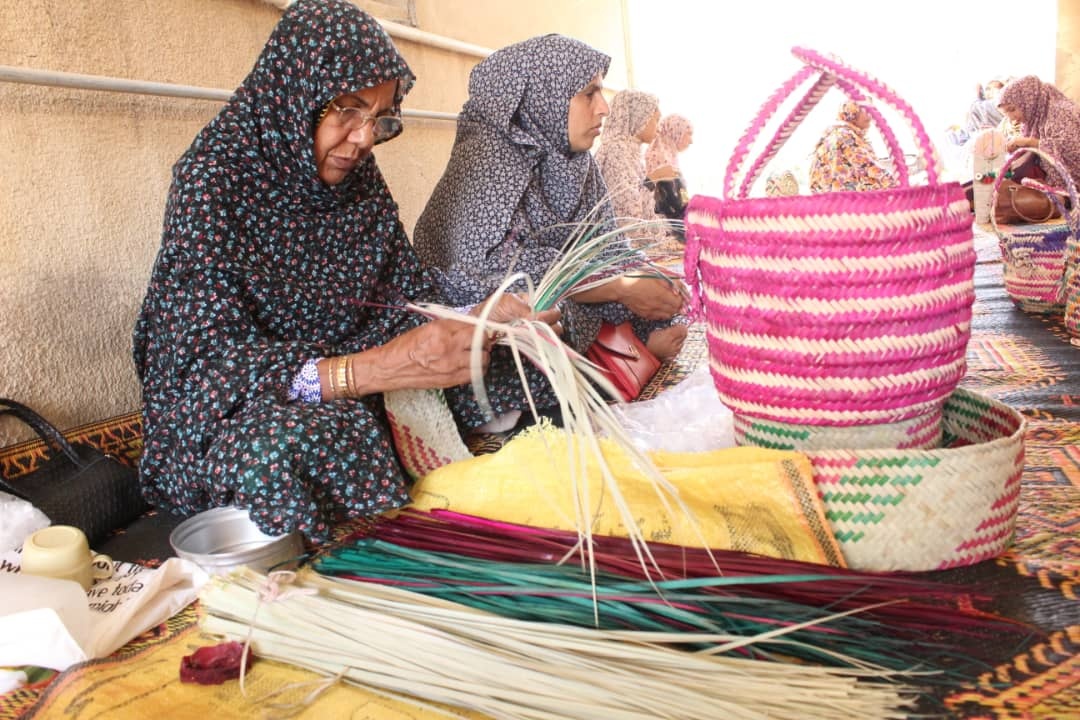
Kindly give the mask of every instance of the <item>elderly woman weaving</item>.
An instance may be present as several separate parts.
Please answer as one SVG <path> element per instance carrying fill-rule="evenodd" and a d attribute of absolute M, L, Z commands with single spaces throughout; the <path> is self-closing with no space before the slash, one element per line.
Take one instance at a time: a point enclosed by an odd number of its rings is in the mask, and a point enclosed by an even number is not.
<path fill-rule="evenodd" d="M 334 523 L 404 505 L 410 499 L 382 407 L 382 392 L 405 388 L 442 388 L 460 426 L 471 429 L 485 422 L 469 387 L 472 325 L 447 319 L 429 321 L 403 307 L 409 301 L 441 301 L 431 279 L 414 254 L 371 150 L 401 133 L 400 104 L 415 77 L 376 21 L 344 0 L 299 0 L 283 16 L 246 80 L 176 164 L 167 203 L 162 242 L 134 333 L 134 362 L 143 385 L 144 451 L 139 469 L 145 497 L 156 506 L 184 515 L 226 504 L 243 506 L 264 533 L 299 530 L 315 541 L 327 538 Z M 524 408 L 523 390 L 502 347 L 490 352 L 487 395 L 496 414 Z M 503 296 L 492 316 L 507 321 L 531 312 L 517 298 Z M 533 372 L 531 389 L 541 405 L 552 402 L 546 382 Z M 554 311 L 540 319 L 555 323 Z"/>
<path fill-rule="evenodd" d="M 524 271 L 536 282 L 560 257 L 577 224 L 594 223 L 613 228 L 614 219 L 604 182 L 589 151 L 600 130 L 608 106 L 601 91 L 610 58 L 579 41 L 559 35 L 545 35 L 503 48 L 479 63 L 470 74 L 469 97 L 462 110 L 450 161 L 415 227 L 414 242 L 420 257 L 435 269 L 438 282 L 451 301 L 462 305 L 478 301 L 494 290 L 510 273 Z M 682 308 L 683 298 L 674 284 L 657 278 L 624 276 L 606 285 L 576 294 L 563 307 L 567 343 L 582 353 L 592 343 L 603 321 L 618 324 L 631 319 L 636 333 L 660 359 L 676 355 L 686 335 L 685 327 L 670 322 Z"/>

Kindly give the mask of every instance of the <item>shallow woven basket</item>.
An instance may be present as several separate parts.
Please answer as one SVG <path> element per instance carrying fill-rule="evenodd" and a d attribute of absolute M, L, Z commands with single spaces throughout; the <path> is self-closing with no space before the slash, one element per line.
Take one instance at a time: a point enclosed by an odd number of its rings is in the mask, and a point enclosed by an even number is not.
<path fill-rule="evenodd" d="M 1008 295 L 1021 310 L 1036 314 L 1057 314 L 1065 310 L 1069 293 L 1067 288 L 1068 272 L 1076 263 L 1077 251 L 1078 223 L 1077 214 L 1080 210 L 1075 184 L 1067 171 L 1050 155 L 1035 148 L 1024 148 L 1014 152 L 1007 158 L 995 183 L 991 198 L 991 209 L 996 205 L 1001 184 L 1007 170 L 1018 160 L 1028 153 L 1033 153 L 1052 166 L 1065 178 L 1073 209 L 1070 213 L 1061 206 L 1062 218 L 1052 223 L 1036 223 L 1013 226 L 998 225 L 994 212 L 990 214 L 992 227 L 998 238 L 1002 257 L 1004 286 Z"/>
<path fill-rule="evenodd" d="M 815 480 L 833 530 L 850 568 L 879 571 L 919 571 L 964 566 L 995 557 L 1007 548 L 1014 531 L 1024 459 L 1024 419 L 1016 410 L 989 398 L 960 387 L 945 403 L 943 414 L 943 447 L 931 450 L 864 449 L 809 451 Z"/>
<path fill-rule="evenodd" d="M 691 286 L 693 309 L 704 309 L 713 378 L 722 401 L 737 415 L 795 425 L 851 427 L 899 423 L 917 418 L 934 420 L 964 374 L 974 292 L 975 255 L 969 204 L 959 183 L 940 183 L 938 161 L 930 139 L 910 107 L 879 81 L 810 50 L 795 48 L 792 52 L 806 65 L 769 99 L 737 145 L 725 177 L 724 198 L 694 196 L 687 213 L 686 275 Z M 866 106 L 889 146 L 900 186 L 894 189 L 787 197 L 747 197 L 759 173 L 811 110 L 834 84 L 855 101 L 865 101 L 864 92 L 892 106 L 908 121 L 927 170 L 927 185 L 911 186 L 900 144 L 873 104 Z M 812 84 L 752 163 L 748 159 L 761 131 L 781 105 L 811 79 Z"/>

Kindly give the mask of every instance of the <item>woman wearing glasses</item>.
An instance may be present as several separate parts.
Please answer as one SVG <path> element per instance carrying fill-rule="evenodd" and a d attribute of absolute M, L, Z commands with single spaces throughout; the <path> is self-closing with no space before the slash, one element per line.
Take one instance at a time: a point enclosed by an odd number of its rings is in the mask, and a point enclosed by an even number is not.
<path fill-rule="evenodd" d="M 459 423 L 468 429 L 485 423 L 468 386 L 471 325 L 444 320 L 429 321 L 401 307 L 408 301 L 443 301 L 411 248 L 371 149 L 401 133 L 400 104 L 415 78 L 378 23 L 350 3 L 339 0 L 300 0 L 286 11 L 246 80 L 175 165 L 166 210 L 162 242 L 134 333 L 134 362 L 143 386 L 144 451 L 139 470 L 146 498 L 157 507 L 185 515 L 228 503 L 246 508 L 257 525 L 270 535 L 298 529 L 315 542 L 327 539 L 334 523 L 402 506 L 410 499 L 382 408 L 381 392 L 405 388 L 443 388 Z M 525 407 L 510 358 L 492 352 L 488 391 L 497 414 Z M 502 298 L 493 315 L 509 320 L 530 312 L 517 298 Z M 548 390 L 538 377 L 532 389 L 542 400 Z M 542 318 L 555 323 L 557 312 Z"/>

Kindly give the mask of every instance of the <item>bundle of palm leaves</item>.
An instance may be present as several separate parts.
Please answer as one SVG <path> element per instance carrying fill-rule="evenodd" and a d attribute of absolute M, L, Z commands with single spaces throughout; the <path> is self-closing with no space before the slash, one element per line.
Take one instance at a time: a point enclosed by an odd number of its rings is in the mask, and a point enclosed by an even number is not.
<path fill-rule="evenodd" d="M 374 522 L 369 531 L 319 558 L 314 567 L 319 573 L 396 586 L 515 619 L 595 627 L 672 633 L 674 642 L 700 649 L 691 638 L 701 632 L 724 638 L 707 651 L 838 666 L 934 670 L 921 678 L 925 683 L 953 682 L 955 678 L 986 669 L 976 654 L 981 640 L 1010 638 L 1019 648 L 1037 633 L 1018 623 L 972 609 L 981 599 L 966 589 L 899 574 L 874 574 L 746 554 L 649 543 L 655 567 L 645 568 L 635 558 L 631 542 L 622 538 L 592 536 L 595 573 L 585 573 L 580 563 L 579 537 L 574 533 L 519 526 L 447 512 L 424 513 L 408 511 Z"/>
<path fill-rule="evenodd" d="M 627 528 L 634 557 L 644 566 L 652 564 L 648 547 L 630 512 L 615 478 L 604 459 L 600 438 L 604 436 L 616 444 L 655 488 L 657 501 L 671 514 L 677 507 L 692 529 L 699 526 L 673 486 L 635 444 L 611 408 L 610 401 L 620 396 L 601 370 L 561 341 L 555 330 L 545 322 L 523 319 L 508 323 L 491 321 L 490 314 L 496 303 L 488 303 L 477 318 L 440 304 L 409 304 L 409 309 L 433 318 L 448 318 L 474 325 L 472 384 L 479 406 L 491 413 L 483 379 L 482 348 L 490 336 L 511 349 L 532 415 L 539 421 L 540 416 L 530 393 L 522 359 L 526 359 L 545 374 L 558 401 L 567 443 L 562 451 L 551 450 L 552 455 L 565 457 L 567 486 L 577 512 L 575 522 L 586 557 L 591 551 L 589 514 L 596 503 L 582 477 L 589 458 L 595 458 L 603 480 L 603 491 L 613 500 Z M 626 240 L 626 234 L 658 224 L 654 220 L 629 223 L 617 228 L 596 220 L 599 206 L 590 217 L 574 226 L 561 255 L 535 286 L 526 273 L 515 273 L 507 276 L 493 295 L 503 294 L 519 283 L 527 287 L 526 301 L 536 312 L 552 308 L 571 296 L 625 276 L 654 277 L 673 284 L 678 280 L 652 262 L 647 254 L 633 248 Z M 591 561 L 586 560 L 591 572 L 596 571 Z"/>
<path fill-rule="evenodd" d="M 609 630 L 516 620 L 395 587 L 323 577 L 308 570 L 262 576 L 243 568 L 230 576 L 211 578 L 199 596 L 206 613 L 201 625 L 206 632 L 246 643 L 258 657 L 285 662 L 459 718 L 451 708 L 477 711 L 489 717 L 527 720 L 572 719 L 653 720 L 657 717 L 692 720 L 710 717 L 763 719 L 768 718 L 904 718 L 913 704 L 913 692 L 903 684 L 904 675 L 871 669 L 844 669 L 728 657 L 706 650 L 684 651 L 687 644 L 709 647 L 724 642 L 724 636 L 703 632 L 685 633 Z"/>

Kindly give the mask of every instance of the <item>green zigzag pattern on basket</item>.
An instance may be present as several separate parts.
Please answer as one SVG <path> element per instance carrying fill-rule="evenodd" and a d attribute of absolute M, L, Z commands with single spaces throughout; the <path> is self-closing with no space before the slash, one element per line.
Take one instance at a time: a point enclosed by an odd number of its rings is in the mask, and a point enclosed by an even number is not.
<path fill-rule="evenodd" d="M 932 450 L 857 450 L 843 449 L 807 452 L 814 467 L 815 483 L 838 542 L 852 567 L 876 570 L 924 570 L 962 565 L 992 557 L 1006 548 L 1015 522 L 1023 460 L 1024 418 L 1004 404 L 962 388 L 955 391 L 943 407 L 943 446 Z"/>
<path fill-rule="evenodd" d="M 781 443 L 770 438 L 788 438 L 800 441 L 805 441 L 810 437 L 810 433 L 806 430 L 789 429 L 757 422 L 752 422 L 746 434 L 746 438 L 751 444 L 774 449 L 793 449 L 789 443 Z"/>
<path fill-rule="evenodd" d="M 845 492 L 826 492 L 821 495 L 822 499 L 831 502 L 847 502 L 866 503 L 878 505 L 896 505 L 902 502 L 904 496 L 899 494 L 890 496 L 877 495 L 869 493 Z"/>

